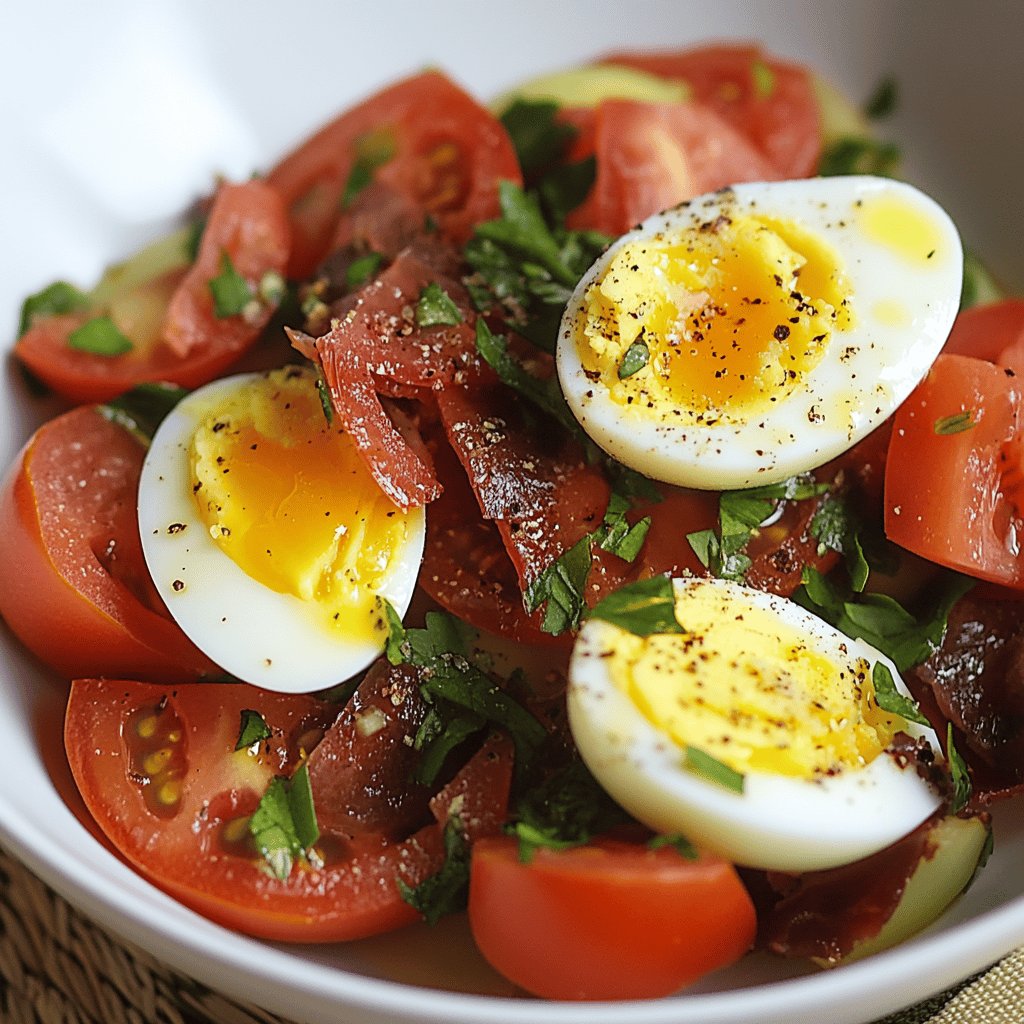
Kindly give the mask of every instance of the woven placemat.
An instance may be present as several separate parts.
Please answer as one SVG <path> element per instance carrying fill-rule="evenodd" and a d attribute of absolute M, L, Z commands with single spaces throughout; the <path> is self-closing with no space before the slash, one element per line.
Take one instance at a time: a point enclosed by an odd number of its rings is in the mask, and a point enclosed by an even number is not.
<path fill-rule="evenodd" d="M 168 968 L 146 952 L 120 941 L 79 913 L 14 858 L 0 848 L 0 1021 L 4 1024 L 290 1024 L 285 1020 L 251 1005 L 233 1001 Z M 986 972 L 920 1005 L 888 1017 L 875 1024 L 1021 1024 L 1024 1020 L 1024 950 L 1019 950 Z"/>

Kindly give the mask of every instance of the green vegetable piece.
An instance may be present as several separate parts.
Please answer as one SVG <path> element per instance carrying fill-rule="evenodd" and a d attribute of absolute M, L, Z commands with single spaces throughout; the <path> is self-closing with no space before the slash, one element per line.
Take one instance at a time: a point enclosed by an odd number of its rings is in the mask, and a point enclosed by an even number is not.
<path fill-rule="evenodd" d="M 976 254 L 969 250 L 964 250 L 963 283 L 960 304 L 960 311 L 976 306 L 997 301 L 1004 297 L 1004 291 L 998 284 L 989 271 Z"/>
<path fill-rule="evenodd" d="M 826 495 L 812 518 L 809 528 L 811 535 L 819 541 L 819 551 L 832 550 L 844 555 L 852 589 L 857 592 L 863 592 L 871 569 L 862 545 L 860 519 L 841 495 Z"/>
<path fill-rule="evenodd" d="M 559 105 L 554 100 L 542 99 L 535 100 L 517 99 L 501 115 L 500 119 L 509 135 L 517 154 L 524 176 L 529 177 L 553 163 L 559 158 L 578 133 L 572 125 L 557 120 Z"/>
<path fill-rule="evenodd" d="M 317 364 L 316 383 L 317 392 L 327 425 L 333 426 L 334 412 L 329 387 L 324 376 L 322 366 Z"/>
<path fill-rule="evenodd" d="M 346 285 L 349 290 L 356 290 L 370 280 L 378 271 L 384 260 L 383 254 L 371 252 L 354 260 L 346 270 Z"/>
<path fill-rule="evenodd" d="M 237 272 L 227 251 L 222 249 L 220 263 L 220 273 L 207 283 L 213 299 L 214 313 L 217 318 L 222 319 L 241 314 L 246 307 L 255 297 L 253 291 L 244 277 Z"/>
<path fill-rule="evenodd" d="M 674 587 L 671 580 L 663 576 L 653 576 L 624 586 L 606 596 L 590 610 L 587 617 L 606 621 L 638 636 L 645 637 L 657 634 L 680 634 L 686 632 L 676 619 Z"/>
<path fill-rule="evenodd" d="M 26 298 L 22 306 L 18 330 L 18 337 L 23 336 L 33 325 L 36 320 L 51 316 L 68 314 L 88 308 L 90 300 L 88 295 L 66 281 L 56 281 Z"/>
<path fill-rule="evenodd" d="M 699 748 L 687 745 L 685 749 L 685 767 L 693 773 L 734 792 L 741 794 L 744 790 L 744 777 L 742 773 L 738 772 Z"/>
<path fill-rule="evenodd" d="M 592 535 L 588 534 L 568 549 L 530 583 L 524 594 L 524 606 L 531 613 L 546 604 L 542 630 L 557 636 L 579 626 L 585 604 L 583 595 L 586 582 L 591 567 L 592 549 Z"/>
<path fill-rule="evenodd" d="M 829 176 L 859 174 L 870 174 L 892 177 L 898 172 L 901 156 L 899 147 L 894 144 L 857 136 L 847 136 L 838 139 L 824 150 L 817 170 L 820 176 Z"/>
<path fill-rule="evenodd" d="M 655 850 L 667 847 L 674 849 L 682 857 L 687 860 L 698 860 L 698 851 L 687 838 L 678 833 L 657 835 L 648 841 L 647 845 L 649 849 Z"/>
<path fill-rule="evenodd" d="M 342 209 L 348 209 L 361 192 L 372 182 L 375 171 L 392 159 L 397 151 L 397 144 L 394 135 L 390 130 L 382 128 L 362 136 L 355 142 L 355 159 L 346 182 L 341 199 Z"/>
<path fill-rule="evenodd" d="M 952 415 L 936 419 L 934 426 L 934 432 L 938 435 L 954 435 L 972 429 L 976 424 L 973 410 L 968 409 Z"/>
<path fill-rule="evenodd" d="M 465 909 L 468 897 L 470 857 L 470 846 L 465 836 L 462 824 L 457 817 L 453 817 L 446 823 L 444 834 L 445 860 L 440 870 L 413 888 L 401 878 L 396 879 L 402 899 L 420 913 L 429 925 L 434 925 L 445 916 Z"/>
<path fill-rule="evenodd" d="M 138 385 L 104 404 L 98 406 L 98 411 L 107 419 L 132 433 L 138 441 L 148 448 L 159 426 L 188 391 L 175 385 L 161 382 L 147 382 Z"/>
<path fill-rule="evenodd" d="M 956 815 L 966 807 L 970 799 L 972 791 L 972 785 L 968 768 L 966 763 L 956 749 L 953 738 L 953 728 L 952 723 L 947 723 L 946 751 L 953 787 L 953 797 L 950 809 L 951 814 Z"/>
<path fill-rule="evenodd" d="M 776 77 L 774 71 L 762 60 L 754 60 L 751 69 L 752 79 L 756 97 L 762 100 L 770 98 L 774 93 L 776 86 Z"/>
<path fill-rule="evenodd" d="M 864 109 L 864 114 L 869 118 L 874 120 L 884 118 L 892 114 L 898 105 L 899 92 L 897 80 L 892 76 L 888 76 L 880 80 L 866 103 Z"/>
<path fill-rule="evenodd" d="M 101 316 L 90 320 L 70 333 L 67 342 L 69 348 L 79 351 L 105 357 L 116 357 L 131 352 L 134 346 L 131 341 L 121 332 L 108 316 Z"/>
<path fill-rule="evenodd" d="M 646 342 L 639 338 L 627 348 L 618 369 L 618 378 L 621 380 L 628 379 L 649 364 L 650 353 Z"/>
<path fill-rule="evenodd" d="M 875 694 L 875 702 L 883 711 L 900 716 L 908 721 L 930 727 L 930 722 L 921 712 L 916 701 L 900 692 L 897 688 L 891 672 L 883 662 L 875 662 L 872 672 L 872 678 Z"/>
<path fill-rule="evenodd" d="M 568 212 L 581 204 L 590 192 L 596 178 L 596 157 L 590 156 L 576 162 L 559 165 L 545 175 L 539 184 L 538 189 L 542 202 L 550 217 L 555 223 L 562 224 Z"/>
<path fill-rule="evenodd" d="M 235 746 L 235 751 L 249 748 L 260 741 L 271 736 L 271 731 L 262 715 L 257 711 L 249 709 L 242 709 L 240 716 L 239 736 Z"/>
<path fill-rule="evenodd" d="M 272 779 L 256 810 L 250 818 L 249 829 L 272 874 L 280 880 L 288 879 L 296 859 L 303 856 L 317 841 L 319 834 L 307 768 L 303 763 L 290 781 L 279 776 Z"/>
<path fill-rule="evenodd" d="M 628 497 L 613 491 L 601 527 L 592 534 L 594 541 L 601 549 L 618 556 L 628 562 L 634 561 L 641 549 L 651 524 L 651 517 L 648 516 L 631 525 L 625 515 L 629 508 L 630 503 Z"/>
<path fill-rule="evenodd" d="M 445 290 L 440 287 L 436 282 L 432 282 L 423 289 L 415 309 L 415 319 L 418 326 L 422 327 L 439 326 L 454 326 L 463 323 L 463 317 L 458 307 Z"/>

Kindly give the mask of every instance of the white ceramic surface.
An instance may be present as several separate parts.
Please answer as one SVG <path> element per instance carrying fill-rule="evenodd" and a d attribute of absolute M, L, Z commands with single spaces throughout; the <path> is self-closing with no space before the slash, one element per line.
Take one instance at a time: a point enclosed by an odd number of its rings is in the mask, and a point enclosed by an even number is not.
<path fill-rule="evenodd" d="M 671 45 L 707 38 L 759 38 L 779 53 L 809 60 L 859 98 L 884 74 L 899 75 L 903 104 L 888 130 L 906 145 L 909 175 L 950 209 L 968 245 L 986 255 L 998 275 L 1014 286 L 1024 285 L 1019 239 L 1024 226 L 1018 168 L 1024 164 L 1024 89 L 1019 52 L 1024 9 L 1010 0 L 822 3 L 773 2 L 503 2 L 373 3 L 168 0 L 164 2 L 36 0 L 31 6 L 6 2 L 0 39 L 0 260 L 0 332 L 13 339 L 22 296 L 59 276 L 89 284 L 105 264 L 155 234 L 221 172 L 241 177 L 262 166 L 337 109 L 389 80 L 428 64 L 441 65 L 480 95 L 491 95 L 524 77 L 617 47 Z M 624 1005 L 545 1004 L 518 997 L 480 962 L 461 919 L 345 946 L 288 948 L 245 940 L 193 915 L 138 878 L 81 823 L 60 745 L 64 684 L 46 674 L 3 632 L 0 689 L 0 838 L 59 892 L 118 933 L 210 986 L 302 1021 L 477 1024 L 749 1024 L 767 1022 L 853 1024 L 915 1001 L 986 965 L 1024 940 L 1024 809 L 1018 801 L 997 813 L 995 857 L 970 892 L 927 934 L 887 954 L 825 974 L 757 956 L 673 999 Z M 49 406 L 26 397 L 17 374 L 8 368 L 0 452 L 5 465 Z"/>

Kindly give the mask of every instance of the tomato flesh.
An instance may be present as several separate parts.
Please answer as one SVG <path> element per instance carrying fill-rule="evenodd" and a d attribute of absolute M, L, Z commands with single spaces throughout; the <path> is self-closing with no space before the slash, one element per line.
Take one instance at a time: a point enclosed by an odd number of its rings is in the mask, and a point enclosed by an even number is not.
<path fill-rule="evenodd" d="M 673 849 L 650 850 L 644 847 L 610 840 L 564 851 L 538 850 L 529 864 L 519 861 L 517 840 L 502 837 L 479 841 L 473 848 L 469 908 L 470 925 L 481 952 L 498 971 L 531 993 L 547 998 L 570 1000 L 642 999 L 668 995 L 704 974 L 735 961 L 749 949 L 755 936 L 755 911 L 750 898 L 731 865 L 706 854 L 689 861 Z"/>

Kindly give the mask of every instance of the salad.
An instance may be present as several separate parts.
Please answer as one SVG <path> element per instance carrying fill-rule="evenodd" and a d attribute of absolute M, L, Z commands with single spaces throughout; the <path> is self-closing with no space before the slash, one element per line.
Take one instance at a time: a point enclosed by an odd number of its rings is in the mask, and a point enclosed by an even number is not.
<path fill-rule="evenodd" d="M 663 996 L 757 947 L 833 965 L 883 949 L 930 923 L 969 883 L 993 842 L 987 806 L 1022 783 L 1015 691 L 1021 585 L 1017 373 L 1024 304 L 998 297 L 942 210 L 915 189 L 891 179 L 896 154 L 814 75 L 751 46 L 718 46 L 667 54 L 624 53 L 525 85 L 487 109 L 439 71 L 418 73 L 345 112 L 257 179 L 220 185 L 178 231 L 110 270 L 89 293 L 60 280 L 26 300 L 14 355 L 32 378 L 69 404 L 30 438 L 2 489 L 0 613 L 30 651 L 71 681 L 64 744 L 82 798 L 111 844 L 146 877 L 196 911 L 252 935 L 294 942 L 345 941 L 466 909 L 483 956 L 527 992 L 562 1000 Z"/>

